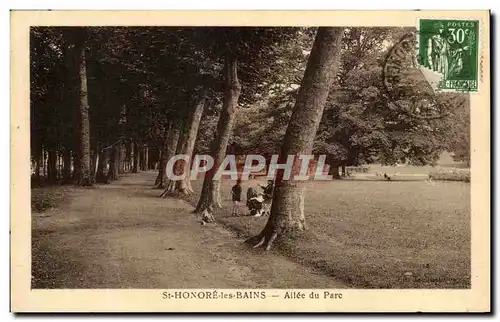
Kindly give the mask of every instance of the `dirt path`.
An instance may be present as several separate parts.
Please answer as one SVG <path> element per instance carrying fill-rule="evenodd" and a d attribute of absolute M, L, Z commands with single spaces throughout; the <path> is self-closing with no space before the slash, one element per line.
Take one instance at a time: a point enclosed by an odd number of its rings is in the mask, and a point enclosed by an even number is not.
<path fill-rule="evenodd" d="M 60 210 L 33 214 L 33 288 L 341 288 L 346 287 L 331 277 L 322 275 L 274 253 L 249 249 L 231 233 L 220 226 L 202 226 L 190 212 L 193 208 L 183 200 L 158 198 L 159 191 L 150 189 L 157 173 L 149 172 L 138 174 L 130 174 L 111 184 L 84 191 L 75 192 L 72 201 Z"/>

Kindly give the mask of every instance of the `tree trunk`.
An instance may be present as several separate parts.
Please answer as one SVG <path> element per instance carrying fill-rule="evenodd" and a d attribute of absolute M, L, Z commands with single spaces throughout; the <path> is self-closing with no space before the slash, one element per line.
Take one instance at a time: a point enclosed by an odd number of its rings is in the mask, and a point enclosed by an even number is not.
<path fill-rule="evenodd" d="M 341 179 L 341 177 L 339 171 L 339 164 L 335 162 L 331 162 L 329 165 L 329 171 L 328 173 L 330 176 L 331 174 L 333 179 Z"/>
<path fill-rule="evenodd" d="M 42 175 L 44 178 L 47 176 L 46 163 L 47 165 L 46 160 L 46 156 L 45 149 L 42 148 L 42 153 L 41 151 L 42 159 Z"/>
<path fill-rule="evenodd" d="M 119 151 L 118 172 L 120 174 L 124 174 L 125 172 L 125 167 L 126 149 L 124 141 L 119 143 L 118 151 Z"/>
<path fill-rule="evenodd" d="M 104 170 L 106 165 L 108 161 L 106 157 L 106 153 L 104 149 L 99 152 L 99 156 L 97 164 L 96 181 L 96 182 L 103 183 L 107 183 L 107 179 L 104 173 Z"/>
<path fill-rule="evenodd" d="M 62 103 L 64 106 L 62 113 L 62 121 L 64 124 L 62 134 L 64 139 L 62 181 L 63 184 L 68 184 L 78 177 L 73 173 L 78 171 L 75 163 L 74 165 L 75 153 L 79 154 L 78 127 L 77 121 L 78 109 L 78 97 L 80 77 L 79 72 L 78 65 L 80 53 L 79 51 L 83 45 L 80 43 L 85 38 L 80 36 L 80 39 L 75 39 L 76 34 L 74 28 L 63 28 L 62 30 L 66 45 L 63 47 L 64 69 L 63 82 Z M 76 46 L 67 46 L 71 44 Z"/>
<path fill-rule="evenodd" d="M 65 148 L 63 152 L 63 183 L 67 184 L 68 183 L 71 181 L 71 151 L 68 149 L 70 148 Z"/>
<path fill-rule="evenodd" d="M 168 136 L 164 147 L 164 151 L 161 156 L 164 157 L 164 164 L 160 170 L 163 171 L 162 184 L 165 189 L 163 193 L 159 196 L 167 196 L 168 192 L 172 190 L 175 182 L 171 181 L 166 177 L 166 173 L 165 169 L 168 161 L 171 158 L 175 155 L 178 143 L 180 138 L 182 126 L 183 126 L 183 121 L 174 121 L 173 124 L 169 130 Z M 156 179 L 159 180 L 159 178 Z"/>
<path fill-rule="evenodd" d="M 346 177 L 346 166 L 345 165 L 341 165 L 342 173 L 342 177 Z"/>
<path fill-rule="evenodd" d="M 118 152 L 119 156 L 118 165 L 118 173 L 120 174 L 124 174 L 126 170 L 126 160 L 127 154 L 126 143 L 124 139 L 125 135 L 127 119 L 127 112 L 126 105 L 122 104 L 120 111 L 120 117 L 118 123 L 120 131 L 121 139 L 118 146 Z"/>
<path fill-rule="evenodd" d="M 217 133 L 215 138 L 212 143 L 211 150 L 211 155 L 214 159 L 214 165 L 211 171 L 208 171 L 205 175 L 202 190 L 195 212 L 205 214 L 205 221 L 213 221 L 213 209 L 222 207 L 219 189 L 220 181 L 214 179 L 215 172 L 226 156 L 226 151 L 235 119 L 238 101 L 241 91 L 241 86 L 238 79 L 237 72 L 237 59 L 227 56 L 224 69 L 225 73 L 226 89 L 221 114 L 217 126 Z"/>
<path fill-rule="evenodd" d="M 132 141 L 130 144 L 130 158 L 129 171 L 133 173 L 135 161 L 135 143 Z"/>
<path fill-rule="evenodd" d="M 53 147 L 48 150 L 48 182 L 53 183 L 57 182 L 57 152 L 56 148 Z"/>
<path fill-rule="evenodd" d="M 117 181 L 119 178 L 119 148 L 115 147 L 114 147 L 113 151 L 114 155 L 114 160 L 113 158 L 114 163 L 113 172 L 113 176 Z"/>
<path fill-rule="evenodd" d="M 165 175 L 165 170 L 167 159 L 167 152 L 169 141 L 169 137 L 173 126 L 171 122 L 169 122 L 167 126 L 167 129 L 164 134 L 163 146 L 160 149 L 159 163 L 158 172 L 153 188 L 154 189 L 163 189 L 164 187 Z"/>
<path fill-rule="evenodd" d="M 185 173 L 186 175 L 184 179 L 176 182 L 171 192 L 187 195 L 191 194 L 193 191 L 190 178 L 190 167 L 192 163 L 191 161 L 198 131 L 205 102 L 204 95 L 200 100 L 199 99 L 190 111 L 179 140 L 176 152 L 176 154 L 184 154 L 190 156 L 190 161 L 180 160 L 175 164 L 175 173 L 179 175 Z"/>
<path fill-rule="evenodd" d="M 79 146 L 78 142 L 77 142 L 75 150 L 73 154 L 73 170 L 72 179 L 73 181 L 78 182 L 80 177 L 80 170 L 81 168 L 80 163 L 80 159 L 79 155 L 82 153 L 80 152 L 81 148 Z M 78 130 L 77 130 L 78 132 L 80 131 Z"/>
<path fill-rule="evenodd" d="M 139 168 L 141 171 L 145 171 L 146 169 L 145 162 L 146 160 L 145 145 L 143 145 L 139 148 L 140 154 L 140 159 Z"/>
<path fill-rule="evenodd" d="M 109 169 L 107 175 L 107 180 L 110 181 L 116 180 L 116 178 L 114 176 L 115 171 L 114 170 L 114 163 L 115 165 L 114 158 L 114 154 L 113 152 L 109 160 Z"/>
<path fill-rule="evenodd" d="M 174 155 L 184 154 L 183 153 L 186 143 L 187 136 L 186 129 L 189 125 L 188 124 L 188 120 L 184 120 L 180 128 L 178 141 L 174 151 Z M 166 189 L 165 194 L 175 194 L 178 183 L 184 181 L 170 181 L 169 179 Z M 179 159 L 174 165 L 173 170 L 173 174 L 178 175 L 182 174 L 184 161 Z"/>
<path fill-rule="evenodd" d="M 148 171 L 149 169 L 149 150 L 147 144 L 144 148 L 144 171 Z"/>
<path fill-rule="evenodd" d="M 35 177 L 38 182 L 40 179 L 40 169 L 42 165 L 43 161 L 42 160 L 42 152 L 43 150 L 40 146 L 39 148 L 35 153 L 35 164 L 36 162 L 35 169 Z"/>
<path fill-rule="evenodd" d="M 94 153 L 93 170 L 92 168 L 93 174 L 93 182 L 95 182 L 95 178 L 96 178 L 99 165 L 100 159 L 100 153 L 98 148 L 97 147 Z"/>
<path fill-rule="evenodd" d="M 77 125 L 78 133 L 79 155 L 77 156 L 79 168 L 78 175 L 78 184 L 82 186 L 92 186 L 92 177 L 90 151 L 90 137 L 89 112 L 87 85 L 86 61 L 84 44 L 82 44 L 77 66 L 78 66 L 80 84 L 78 106 L 78 111 L 77 115 L 78 119 L 78 127 Z"/>
<path fill-rule="evenodd" d="M 133 167 L 132 172 L 134 173 L 138 173 L 138 170 L 141 168 L 139 167 L 140 161 L 140 156 L 139 147 L 137 143 L 133 143 L 133 150 L 134 148 L 133 157 Z"/>
<path fill-rule="evenodd" d="M 283 164 L 288 155 L 296 155 L 292 169 L 292 175 L 299 173 L 300 167 L 299 155 L 311 155 L 313 144 L 329 92 L 330 86 L 338 70 L 338 62 L 340 55 L 340 47 L 344 28 L 319 27 L 298 95 L 281 149 L 280 159 Z M 304 205 L 305 181 L 294 181 L 292 176 L 288 181 L 283 179 L 284 170 L 280 170 L 277 175 L 273 197 L 270 216 L 266 225 L 260 234 L 246 241 L 254 247 L 263 246 L 266 250 L 270 249 L 275 240 L 289 237 L 295 233 L 303 231 L 306 227 L 304 212 Z"/>
<path fill-rule="evenodd" d="M 40 178 L 40 174 L 41 160 L 41 153 L 36 153 L 35 158 L 35 173 L 34 173 L 36 180 L 39 180 Z"/>
<path fill-rule="evenodd" d="M 108 181 L 117 180 L 118 180 L 118 150 L 116 147 L 112 147 L 110 160 L 109 165 L 108 177 Z"/>
<path fill-rule="evenodd" d="M 62 155 L 60 154 L 59 153 L 57 157 L 58 163 L 58 179 L 62 179 L 63 168 L 62 161 Z"/>
<path fill-rule="evenodd" d="M 127 147 L 127 165 L 126 172 L 131 172 L 134 159 L 133 158 L 134 155 L 133 150 L 134 150 L 133 146 L 133 142 L 129 142 L 128 146 Z"/>

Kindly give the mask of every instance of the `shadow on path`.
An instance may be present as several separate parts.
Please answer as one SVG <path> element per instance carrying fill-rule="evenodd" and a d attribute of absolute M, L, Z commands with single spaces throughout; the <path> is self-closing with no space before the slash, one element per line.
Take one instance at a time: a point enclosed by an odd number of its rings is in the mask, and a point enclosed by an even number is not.
<path fill-rule="evenodd" d="M 76 192 L 72 196 L 72 200 L 61 209 L 42 214 L 33 214 L 32 233 L 32 288 L 344 288 L 343 284 L 330 277 L 322 275 L 272 252 L 264 252 L 250 249 L 232 233 L 217 225 L 202 226 L 191 212 L 193 208 L 185 200 L 157 197 L 161 191 L 150 188 L 156 176 L 154 172 L 125 175 L 118 181 L 89 190 Z"/>

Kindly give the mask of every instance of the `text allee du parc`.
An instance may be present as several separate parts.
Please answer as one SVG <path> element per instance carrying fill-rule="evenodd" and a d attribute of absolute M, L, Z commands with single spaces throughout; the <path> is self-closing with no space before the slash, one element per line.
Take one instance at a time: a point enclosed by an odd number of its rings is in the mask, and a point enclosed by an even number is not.
<path fill-rule="evenodd" d="M 220 291 L 215 290 L 211 291 L 166 291 L 162 292 L 162 299 L 207 299 L 211 300 L 226 299 L 262 299 L 271 298 L 294 299 L 342 299 L 344 294 L 331 291 L 313 291 L 309 292 L 299 291 L 286 291 L 285 294 L 269 294 L 264 291 Z"/>

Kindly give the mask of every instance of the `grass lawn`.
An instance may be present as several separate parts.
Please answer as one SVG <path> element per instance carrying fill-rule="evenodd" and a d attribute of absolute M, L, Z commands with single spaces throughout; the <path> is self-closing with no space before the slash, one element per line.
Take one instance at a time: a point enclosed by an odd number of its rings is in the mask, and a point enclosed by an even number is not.
<path fill-rule="evenodd" d="M 452 159 L 451 154 L 444 152 L 440 157 L 436 165 L 437 166 L 426 165 L 428 166 L 413 166 L 409 165 L 389 166 L 383 166 L 379 164 L 373 164 L 367 165 L 369 176 L 371 173 L 372 177 L 375 173 L 386 173 L 390 176 L 396 175 L 396 179 L 397 178 L 412 176 L 417 176 L 428 177 L 429 172 L 430 173 L 442 171 L 464 171 L 468 172 L 469 168 L 462 162 L 457 162 Z"/>
<path fill-rule="evenodd" d="M 305 209 L 308 231 L 301 236 L 285 243 L 279 251 L 305 265 L 311 266 L 356 288 L 470 288 L 470 185 L 462 182 L 438 182 L 430 183 L 424 180 L 393 181 L 373 180 L 336 180 L 327 182 L 309 182 L 306 196 Z M 231 217 L 230 187 L 235 182 L 227 180 L 222 183 L 221 192 L 225 207 L 216 214 L 217 220 L 225 226 L 239 233 L 242 238 L 256 235 L 265 225 L 267 218 L 255 218 L 247 216 Z M 256 186 L 258 181 L 244 181 L 244 195 L 249 186 Z M 194 182 L 195 191 L 200 191 L 202 182 Z M 198 200 L 196 194 L 192 200 Z"/>

